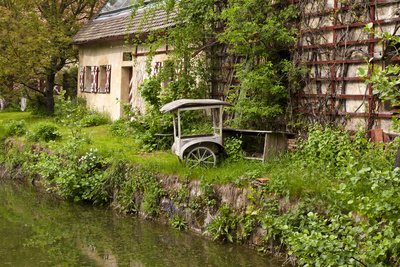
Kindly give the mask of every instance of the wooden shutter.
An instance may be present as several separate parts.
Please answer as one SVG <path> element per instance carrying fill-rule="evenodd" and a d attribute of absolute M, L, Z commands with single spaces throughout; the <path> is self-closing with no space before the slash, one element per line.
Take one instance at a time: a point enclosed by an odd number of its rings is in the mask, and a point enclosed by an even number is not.
<path fill-rule="evenodd" d="M 81 67 L 80 70 L 80 80 L 79 87 L 81 92 L 83 92 L 85 88 L 84 86 L 85 72 L 85 67 Z"/>
<path fill-rule="evenodd" d="M 105 89 L 106 93 L 110 93 L 111 77 L 111 65 L 107 65 L 106 70 L 106 78 Z"/>
<path fill-rule="evenodd" d="M 98 88 L 98 76 L 99 68 L 96 66 L 92 66 L 91 69 L 91 91 L 92 93 L 96 93 Z"/>

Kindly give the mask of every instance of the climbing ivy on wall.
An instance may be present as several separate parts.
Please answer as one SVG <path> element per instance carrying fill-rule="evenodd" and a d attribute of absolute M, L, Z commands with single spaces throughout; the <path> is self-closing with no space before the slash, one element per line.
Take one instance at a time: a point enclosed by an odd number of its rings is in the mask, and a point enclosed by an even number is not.
<path fill-rule="evenodd" d="M 145 81 L 141 88 L 142 95 L 150 106 L 158 107 L 172 100 L 183 98 L 209 98 L 214 97 L 215 85 L 212 81 L 218 79 L 216 69 L 231 69 L 232 82 L 224 84 L 223 93 L 219 95 L 220 99 L 225 100 L 235 104 L 227 118 L 232 125 L 239 127 L 268 128 L 279 115 L 284 114 L 289 96 L 290 77 L 293 73 L 294 67 L 290 60 L 289 46 L 293 46 L 296 40 L 296 29 L 292 26 L 297 13 L 294 5 L 279 6 L 275 1 L 267 0 L 252 0 L 248 1 L 228 0 L 168 0 L 166 1 L 155 1 L 146 8 L 143 23 L 143 29 L 158 9 L 165 9 L 176 26 L 147 33 L 146 38 L 139 38 L 140 33 L 134 38 L 129 38 L 130 45 L 147 44 L 151 52 L 148 58 L 148 73 L 150 78 Z M 152 76 L 150 64 L 155 52 L 164 42 L 174 49 L 169 54 L 169 61 L 165 63 L 160 73 Z M 226 58 L 235 57 L 228 67 L 219 57 L 222 53 Z M 136 13 L 139 7 L 143 6 L 145 1 L 141 0 L 135 6 L 132 12 L 133 17 Z M 169 80 L 168 85 L 162 83 Z M 153 94 L 158 91 L 158 95 Z"/>
<path fill-rule="evenodd" d="M 297 12 L 294 5 L 282 6 L 273 5 L 273 1 L 257 0 L 247 1 L 229 1 L 228 6 L 221 12 L 221 17 L 226 23 L 226 29 L 218 36 L 221 41 L 230 45 L 230 53 L 236 53 L 243 56 L 242 61 L 236 65 L 236 75 L 240 82 L 238 86 L 231 89 L 229 93 L 229 101 L 237 104 L 234 109 L 235 115 L 232 120 L 236 126 L 263 128 L 270 125 L 278 115 L 283 114 L 289 97 L 288 79 L 293 67 L 290 61 L 288 47 L 293 46 L 296 40 L 296 31 L 293 25 Z"/>
<path fill-rule="evenodd" d="M 373 93 L 379 96 L 382 101 L 389 101 L 395 110 L 400 106 L 400 93 L 398 87 L 400 83 L 400 68 L 399 64 L 390 64 L 382 69 L 378 66 L 370 62 L 373 60 L 366 58 L 368 65 L 368 69 L 359 68 L 359 74 L 365 81 L 366 85 L 372 84 Z M 400 54 L 399 48 L 400 42 L 400 37 L 387 32 L 378 32 L 373 29 L 373 24 L 371 23 L 365 26 L 364 30 L 375 35 L 382 40 L 378 43 L 381 44 L 385 43 L 387 47 L 391 50 L 392 57 L 398 57 Z M 392 120 L 392 129 L 397 132 L 400 132 L 400 123 L 398 115 L 393 115 Z"/>

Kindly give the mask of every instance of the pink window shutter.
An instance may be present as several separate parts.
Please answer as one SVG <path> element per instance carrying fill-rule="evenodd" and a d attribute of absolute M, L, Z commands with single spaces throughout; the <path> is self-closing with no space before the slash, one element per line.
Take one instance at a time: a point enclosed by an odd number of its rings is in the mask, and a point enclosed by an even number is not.
<path fill-rule="evenodd" d="M 84 85 L 85 71 L 85 67 L 81 67 L 80 70 L 80 80 L 79 87 L 81 92 L 85 91 L 84 90 Z"/>
<path fill-rule="evenodd" d="M 110 93 L 110 89 L 111 77 L 111 65 L 107 65 L 106 70 L 106 78 L 105 89 L 106 93 Z"/>

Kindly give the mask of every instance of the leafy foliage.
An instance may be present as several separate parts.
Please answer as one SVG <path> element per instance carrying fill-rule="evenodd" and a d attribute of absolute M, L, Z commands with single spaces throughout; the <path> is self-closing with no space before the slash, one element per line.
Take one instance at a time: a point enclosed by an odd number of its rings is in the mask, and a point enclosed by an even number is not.
<path fill-rule="evenodd" d="M 184 218 L 182 218 L 175 214 L 170 219 L 170 225 L 174 228 L 178 228 L 176 229 L 183 230 L 188 228 L 188 227 L 187 223 Z"/>
<path fill-rule="evenodd" d="M 90 200 L 95 201 L 98 194 L 95 189 L 103 184 L 107 178 L 106 173 L 101 170 L 107 164 L 99 154 L 97 150 L 91 150 L 80 156 L 77 147 L 80 145 L 78 140 L 73 139 L 57 150 L 64 155 L 64 158 L 56 155 L 49 155 L 46 153 L 41 154 L 38 159 L 38 163 L 34 166 L 34 170 L 48 180 L 44 181 L 49 184 L 51 191 L 59 192 L 64 197 L 78 201 Z"/>
<path fill-rule="evenodd" d="M 41 122 L 36 125 L 32 132 L 29 133 L 28 140 L 36 142 L 43 140 L 43 141 L 48 142 L 52 140 L 57 140 L 61 138 L 62 136 L 57 125 L 51 124 L 52 123 Z"/>
<path fill-rule="evenodd" d="M 245 157 L 244 156 L 242 148 L 242 140 L 239 138 L 226 138 L 225 141 L 224 147 L 226 148 L 228 157 L 228 160 L 233 162 L 241 160 Z"/>
<path fill-rule="evenodd" d="M 370 60 L 366 60 L 368 64 L 368 69 L 371 70 L 371 75 L 363 68 L 359 68 L 359 76 L 363 78 L 366 84 L 372 83 L 373 93 L 375 94 L 379 94 L 379 98 L 384 101 L 388 100 L 393 105 L 399 105 L 400 93 L 398 89 L 400 82 L 399 74 L 400 72 L 400 67 L 398 64 L 394 65 L 390 65 L 386 66 L 382 71 L 379 66 L 375 66 L 371 63 L 372 57 Z M 369 33 L 374 34 L 381 38 L 380 44 L 385 43 L 395 51 L 395 56 L 399 56 L 398 44 L 400 44 L 400 36 L 395 36 L 386 32 L 379 33 L 373 30 L 373 24 L 372 23 L 365 25 L 364 30 Z M 400 131 L 400 122 L 397 115 L 392 117 L 392 127 L 396 132 Z"/>
<path fill-rule="evenodd" d="M 219 36 L 219 41 L 228 43 L 231 47 L 230 53 L 247 55 L 243 62 L 236 64 L 237 77 L 241 82 L 239 88 L 233 88 L 229 94 L 229 100 L 236 104 L 233 110 L 239 114 L 233 121 L 234 125 L 242 127 L 253 127 L 262 128 L 265 123 L 270 123 L 279 115 L 284 113 L 286 101 L 288 97 L 287 85 L 290 74 L 294 70 L 288 57 L 287 48 L 295 42 L 295 27 L 290 26 L 297 14 L 294 4 L 280 9 L 272 1 L 256 0 L 249 1 L 232 1 L 221 11 L 221 18 L 226 24 L 225 30 Z"/>
<path fill-rule="evenodd" d="M 125 137 L 132 136 L 133 134 L 133 129 L 130 127 L 129 122 L 122 118 L 120 119 L 119 119 L 110 124 L 110 130 L 109 128 L 110 133 L 114 136 L 120 136 Z"/>
<path fill-rule="evenodd" d="M 243 55 L 235 64 L 235 77 L 241 81 L 240 86 L 235 87 L 229 92 L 224 92 L 229 96 L 228 100 L 237 105 L 229 110 L 231 114 L 229 123 L 234 126 L 261 129 L 271 126 L 273 121 L 279 116 L 284 114 L 288 97 L 288 87 L 291 77 L 296 70 L 290 61 L 288 47 L 295 42 L 296 31 L 292 24 L 297 12 L 293 4 L 283 8 L 276 8 L 276 2 L 263 0 L 239 1 L 185 0 L 174 1 L 152 1 L 143 12 L 147 12 L 143 19 L 143 30 L 145 25 L 155 14 L 156 9 L 165 9 L 176 26 L 151 32 L 146 40 L 135 38 L 129 41 L 132 47 L 145 44 L 150 51 L 147 61 L 148 77 L 140 87 L 141 95 L 147 103 L 146 114 L 141 117 L 140 121 L 146 125 L 145 129 L 152 134 L 142 134 L 141 139 L 147 149 L 152 149 L 155 141 L 152 137 L 156 133 L 162 133 L 171 132 L 170 115 L 160 115 L 159 108 L 163 105 L 174 100 L 185 98 L 210 98 L 213 85 L 209 82 L 217 77 L 216 66 L 220 66 L 221 62 L 217 62 L 217 51 L 229 51 L 229 56 Z M 174 50 L 168 53 L 168 60 L 164 61 L 163 66 L 156 75 L 151 72 L 152 57 L 165 42 L 172 46 Z M 143 0 L 137 3 L 132 12 L 133 17 L 137 10 L 145 4 Z M 168 34 L 159 34 L 164 30 Z"/>
<path fill-rule="evenodd" d="M 107 124 L 110 122 L 110 119 L 106 116 L 103 114 L 97 112 L 93 112 L 93 113 L 87 115 L 80 120 L 80 125 L 83 127 L 89 127 L 102 125 Z"/>
<path fill-rule="evenodd" d="M 85 106 L 86 102 L 82 100 L 76 99 L 72 100 L 71 98 L 64 98 L 65 91 L 63 91 L 57 101 L 56 106 L 55 118 L 56 122 L 68 127 L 71 134 L 75 139 L 81 132 L 82 121 L 89 114 L 89 110 L 87 110 Z M 102 120 L 102 118 L 99 119 L 95 116 L 93 121 L 98 120 Z M 86 122 L 89 126 L 90 119 Z"/>
<path fill-rule="evenodd" d="M 46 111 L 52 113 L 54 109 L 54 101 L 53 90 L 55 83 L 55 75 L 69 62 L 77 58 L 77 53 L 70 44 L 73 37 L 83 25 L 102 5 L 106 1 L 87 0 L 83 1 L 65 0 L 49 1 L 43 0 L 18 0 L 16 1 L 0 1 L 0 8 L 1 16 L 0 23 L 0 40 L 2 51 L 0 58 L 0 84 L 2 93 L 19 94 L 21 90 L 26 95 L 27 89 L 40 95 L 40 102 L 46 107 Z M 38 90 L 36 84 L 39 79 L 47 81 L 45 90 Z M 21 86 L 6 86 L 13 82 Z M 16 88 L 20 89 L 15 92 Z"/>
<path fill-rule="evenodd" d="M 25 120 L 15 120 L 10 122 L 5 125 L 5 131 L 7 136 L 21 136 L 26 134 L 27 129 L 27 125 Z"/>
<path fill-rule="evenodd" d="M 226 239 L 230 241 L 231 242 L 233 242 L 233 237 L 231 233 L 232 230 L 236 228 L 237 221 L 237 217 L 233 214 L 229 206 L 225 205 L 219 209 L 220 214 L 216 216 L 215 220 L 212 221 L 207 227 L 207 231 L 204 232 L 204 234 L 208 234 L 207 233 L 212 235 L 212 240 L 222 239 L 222 240 Z"/>

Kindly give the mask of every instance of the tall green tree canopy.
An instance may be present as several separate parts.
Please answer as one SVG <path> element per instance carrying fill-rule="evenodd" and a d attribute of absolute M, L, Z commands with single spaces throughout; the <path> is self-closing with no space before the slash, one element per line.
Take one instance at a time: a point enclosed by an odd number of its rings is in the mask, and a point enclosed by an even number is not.
<path fill-rule="evenodd" d="M 171 92 L 171 98 L 160 97 L 160 101 L 169 101 L 188 96 L 193 96 L 193 92 L 197 93 L 200 98 L 210 96 L 212 86 L 211 81 L 216 79 L 215 70 L 222 67 L 226 69 L 218 60 L 218 54 L 225 53 L 240 59 L 231 64 L 235 66 L 234 74 L 236 79 L 240 80 L 240 84 L 230 88 L 225 88 L 225 98 L 236 105 L 230 116 L 230 122 L 239 127 L 267 128 L 279 115 L 284 113 L 287 105 L 289 90 L 290 77 L 295 68 L 290 60 L 290 49 L 296 41 L 296 28 L 294 24 L 297 13 L 295 5 L 281 4 L 277 1 L 265 0 L 161 0 L 152 2 L 153 10 L 159 8 L 168 10 L 176 26 L 161 30 L 164 34 L 157 32 L 152 32 L 146 40 L 154 49 L 163 42 L 167 42 L 175 50 L 169 54 L 173 63 L 182 62 L 183 57 L 184 70 L 179 79 L 168 84 L 167 92 Z M 144 21 L 144 25 L 152 15 L 152 8 L 148 8 L 149 13 Z M 149 1 L 140 0 L 137 7 L 141 7 Z M 144 84 L 145 92 L 156 91 L 150 89 L 148 85 Z M 137 38 L 136 42 L 143 42 L 143 39 Z M 156 98 L 152 95 L 152 105 Z M 159 75 L 153 79 L 160 79 Z"/>
<path fill-rule="evenodd" d="M 0 44 L 2 53 L 0 55 L 0 92 L 4 93 L 11 86 L 5 86 L 14 83 L 23 88 L 37 92 L 40 96 L 41 101 L 47 112 L 54 112 L 54 102 L 53 91 L 56 73 L 68 64 L 77 61 L 77 51 L 70 45 L 72 38 L 88 19 L 104 4 L 105 0 L 0 0 Z M 45 90 L 38 90 L 38 79 L 44 80 L 46 84 Z"/>

